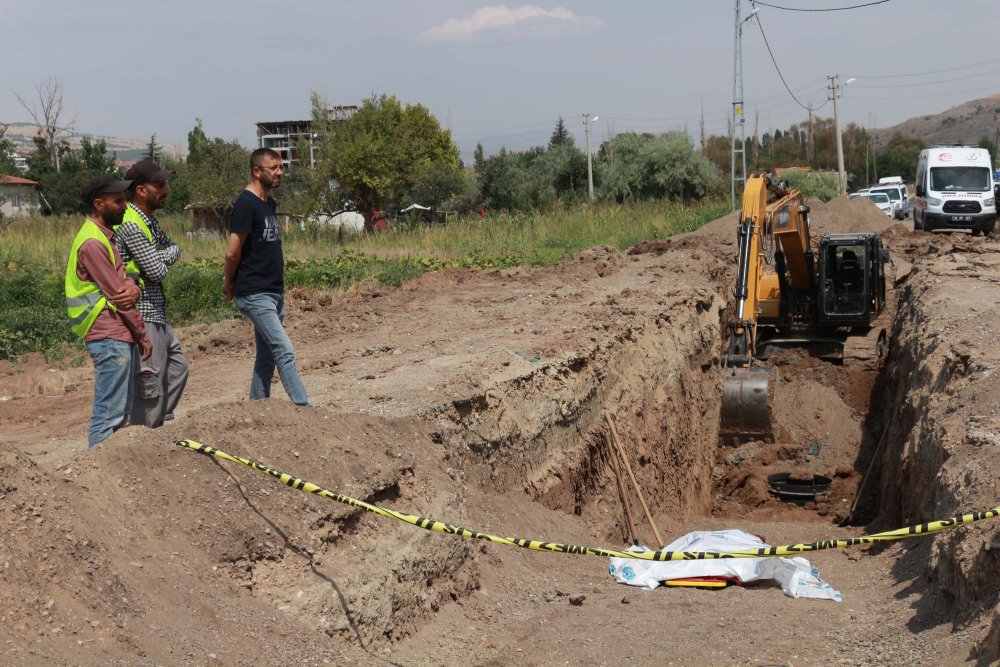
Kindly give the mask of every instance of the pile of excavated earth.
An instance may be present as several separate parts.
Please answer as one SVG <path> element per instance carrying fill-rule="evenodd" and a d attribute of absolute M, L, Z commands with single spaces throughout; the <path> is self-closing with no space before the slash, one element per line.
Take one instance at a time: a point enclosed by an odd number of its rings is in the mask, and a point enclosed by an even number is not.
<path fill-rule="evenodd" d="M 158 430 L 124 428 L 96 450 L 85 447 L 92 388 L 89 362 L 74 368 L 51 367 L 37 356 L 0 366 L 0 648 L 9 664 L 69 665 L 458 664 L 865 665 L 991 663 L 1000 654 L 1000 520 L 982 520 L 928 537 L 808 553 L 820 576 L 843 595 L 843 602 L 787 598 L 776 585 L 644 590 L 615 583 L 606 558 L 530 551 L 430 531 L 295 489 L 248 467 L 174 446 L 186 438 L 259 462 L 352 498 L 484 532 L 560 543 L 625 548 L 629 536 L 608 453 L 607 417 L 613 415 L 624 450 L 665 542 L 694 530 L 743 529 L 778 545 L 858 535 L 1000 506 L 1000 391 L 1000 244 L 989 238 L 927 234 L 888 220 L 864 200 L 809 201 L 814 232 L 880 231 L 893 257 L 885 324 L 890 336 L 888 358 L 874 370 L 841 365 L 789 350 L 775 356 L 775 441 L 720 446 L 718 434 L 726 312 L 734 280 L 736 216 L 723 217 L 696 232 L 628 249 L 592 247 L 551 268 L 435 272 L 395 289 L 365 286 L 343 293 L 295 289 L 286 321 L 314 408 L 296 408 L 277 386 L 271 401 L 246 400 L 253 355 L 252 326 L 239 319 L 179 331 L 192 368 L 189 385 L 175 420 Z M 786 503 L 771 492 L 766 477 L 781 472 L 829 476 L 830 491 L 803 505 Z M 639 539 L 649 547 L 660 547 L 637 511 Z"/>

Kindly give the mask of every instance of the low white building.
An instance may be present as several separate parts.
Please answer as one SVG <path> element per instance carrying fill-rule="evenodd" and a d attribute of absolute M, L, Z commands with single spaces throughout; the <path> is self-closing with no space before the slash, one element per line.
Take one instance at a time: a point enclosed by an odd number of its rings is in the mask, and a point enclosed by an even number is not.
<path fill-rule="evenodd" d="M 0 218 L 10 218 L 30 215 L 39 212 L 40 207 L 39 198 L 38 183 L 32 180 L 15 176 L 0 175 Z"/>

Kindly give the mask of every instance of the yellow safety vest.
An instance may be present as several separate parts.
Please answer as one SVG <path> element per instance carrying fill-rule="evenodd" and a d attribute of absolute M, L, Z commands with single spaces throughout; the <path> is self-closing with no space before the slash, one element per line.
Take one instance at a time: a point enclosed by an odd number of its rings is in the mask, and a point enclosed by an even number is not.
<path fill-rule="evenodd" d="M 86 336 L 94 322 L 106 306 L 116 312 L 115 306 L 109 302 L 96 283 L 80 279 L 77 273 L 78 253 L 81 246 L 87 241 L 92 239 L 101 242 L 108 251 L 110 261 L 114 266 L 115 258 L 114 249 L 106 236 L 95 223 L 87 219 L 79 231 L 71 248 L 65 278 L 65 289 L 67 309 L 72 331 L 82 339 Z"/>
<path fill-rule="evenodd" d="M 153 235 L 147 224 L 140 213 L 135 209 L 133 204 L 129 204 L 126 210 L 121 225 L 130 222 L 135 223 L 145 236 L 149 242 L 153 242 Z M 140 269 L 134 258 L 131 258 L 125 265 L 126 274 L 133 278 L 140 288 L 144 287 L 144 282 L 142 278 Z"/>

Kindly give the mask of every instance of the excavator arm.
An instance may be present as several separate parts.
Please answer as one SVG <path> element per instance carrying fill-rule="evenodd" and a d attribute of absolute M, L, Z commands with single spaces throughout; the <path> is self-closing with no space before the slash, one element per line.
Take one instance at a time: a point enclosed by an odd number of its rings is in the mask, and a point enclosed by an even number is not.
<path fill-rule="evenodd" d="M 800 194 L 777 185 L 765 176 L 752 176 L 747 180 L 738 232 L 737 277 L 734 293 L 735 305 L 733 318 L 730 322 L 730 341 L 725 360 L 725 366 L 751 367 L 756 348 L 758 320 L 763 316 L 774 322 L 786 314 L 787 306 L 782 306 L 782 297 L 794 289 L 808 289 L 815 291 L 815 268 L 811 250 L 806 207 Z M 772 244 L 770 258 L 765 247 L 768 241 Z M 775 196 L 769 203 L 769 194 Z"/>
<path fill-rule="evenodd" d="M 778 321 L 788 316 L 787 295 L 791 289 L 814 288 L 816 279 L 811 250 L 806 206 L 799 193 L 777 185 L 765 176 L 753 176 L 747 180 L 738 230 L 737 279 L 733 295 L 735 300 L 733 316 L 729 323 L 729 344 L 723 359 L 726 375 L 724 384 L 720 434 L 723 439 L 752 437 L 767 438 L 772 436 L 769 371 L 754 365 L 761 317 L 766 316 L 769 321 Z"/>

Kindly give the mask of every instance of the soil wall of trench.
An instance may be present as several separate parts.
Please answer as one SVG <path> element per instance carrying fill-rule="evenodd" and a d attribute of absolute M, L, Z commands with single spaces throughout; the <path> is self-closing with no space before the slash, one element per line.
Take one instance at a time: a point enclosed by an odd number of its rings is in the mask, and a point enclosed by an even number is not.
<path fill-rule="evenodd" d="M 494 492 L 523 492 L 546 507 L 592 518 L 599 526 L 598 499 L 615 493 L 609 464 L 607 415 L 611 415 L 641 487 L 655 492 L 656 508 L 681 520 L 710 511 L 712 503 L 711 472 L 718 440 L 720 315 L 726 305 L 719 292 L 706 286 L 667 290 L 643 318 L 623 312 L 624 325 L 612 337 L 538 371 L 441 408 L 438 417 L 449 460 L 462 470 L 463 482 Z M 606 538 L 618 540 L 627 535 L 620 511 L 614 511 L 612 523 L 604 525 Z"/>
<path fill-rule="evenodd" d="M 902 293 L 894 334 L 894 348 L 883 374 L 885 441 L 874 462 L 881 467 L 877 527 L 887 528 L 994 508 L 1000 498 L 1000 462 L 995 455 L 1000 447 L 1000 394 L 997 390 L 1000 350 L 1000 244 L 961 237 L 949 239 L 920 234 L 909 241 L 915 269 Z M 985 630 L 977 652 L 986 660 L 1000 657 L 1000 522 L 989 519 L 947 532 L 929 540 L 915 541 L 906 548 L 921 550 L 926 557 L 925 576 L 928 588 L 917 617 L 930 624 L 953 622 L 956 628 L 979 622 Z"/>

